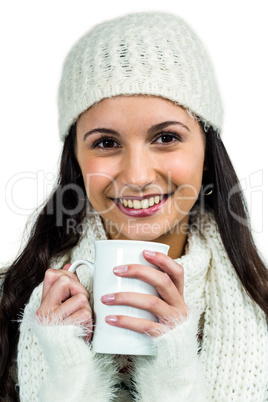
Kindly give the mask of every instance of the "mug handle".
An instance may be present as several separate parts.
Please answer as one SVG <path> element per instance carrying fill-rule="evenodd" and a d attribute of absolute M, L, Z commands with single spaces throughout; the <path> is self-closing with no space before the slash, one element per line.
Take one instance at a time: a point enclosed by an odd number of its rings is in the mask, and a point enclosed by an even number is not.
<path fill-rule="evenodd" d="M 87 260 L 77 260 L 72 264 L 68 270 L 70 272 L 75 273 L 76 269 L 80 266 L 82 265 L 86 265 L 91 269 L 93 276 L 94 274 L 95 267 L 94 264 Z"/>

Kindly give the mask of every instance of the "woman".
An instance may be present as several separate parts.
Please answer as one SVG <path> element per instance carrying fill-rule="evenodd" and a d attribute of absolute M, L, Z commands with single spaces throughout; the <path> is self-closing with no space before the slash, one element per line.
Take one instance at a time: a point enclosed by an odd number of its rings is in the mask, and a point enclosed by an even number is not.
<path fill-rule="evenodd" d="M 38 217 L 25 249 L 6 274 L 1 305 L 1 397 L 17 399 L 16 391 L 22 401 L 73 400 L 86 401 L 137 401 L 174 400 L 191 401 L 265 401 L 267 396 L 267 271 L 256 250 L 249 228 L 245 204 L 234 170 L 221 140 L 222 113 L 221 102 L 211 64 L 200 41 L 188 26 L 178 17 L 162 13 L 141 13 L 126 16 L 98 25 L 86 34 L 71 50 L 65 61 L 59 92 L 60 135 L 64 143 L 58 185 Z M 139 278 L 156 286 L 161 298 L 123 294 L 103 295 L 102 302 L 109 305 L 125 304 L 148 310 L 159 318 L 156 323 L 112 315 L 105 317 L 109 324 L 148 334 L 152 338 L 156 351 L 156 357 L 128 357 L 93 354 L 91 343 L 94 326 L 91 297 L 92 285 L 90 275 L 78 270 L 78 277 L 68 272 L 69 264 L 79 258 L 93 259 L 93 242 L 104 238 L 136 239 L 163 242 L 170 246 L 169 256 L 144 253 L 146 260 L 160 267 L 159 272 L 146 266 L 115 267 L 114 275 Z M 17 360 L 18 387 L 13 386 L 12 371 Z"/>

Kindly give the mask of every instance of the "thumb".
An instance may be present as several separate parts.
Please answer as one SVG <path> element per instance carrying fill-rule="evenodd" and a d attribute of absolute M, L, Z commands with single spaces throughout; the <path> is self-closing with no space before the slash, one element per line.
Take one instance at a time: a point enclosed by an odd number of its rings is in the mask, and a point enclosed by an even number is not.
<path fill-rule="evenodd" d="M 69 271 L 67 270 L 70 268 L 71 264 L 69 263 L 70 264 L 65 264 L 63 268 L 63 270 Z"/>

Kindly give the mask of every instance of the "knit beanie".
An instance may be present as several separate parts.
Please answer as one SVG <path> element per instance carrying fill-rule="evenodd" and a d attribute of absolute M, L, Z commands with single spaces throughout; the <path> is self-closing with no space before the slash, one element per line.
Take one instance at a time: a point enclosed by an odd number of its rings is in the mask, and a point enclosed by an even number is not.
<path fill-rule="evenodd" d="M 58 97 L 59 119 L 60 136 L 62 140 L 66 137 L 72 124 L 76 122 L 80 114 L 96 103 L 106 98 L 121 95 L 142 95 L 157 96 L 170 100 L 183 107 L 208 126 L 212 126 L 217 132 L 221 133 L 223 112 L 221 101 L 212 65 L 203 44 L 190 27 L 179 17 L 171 14 L 160 12 L 144 12 L 131 14 L 101 23 L 85 34 L 71 49 L 64 62 Z"/>

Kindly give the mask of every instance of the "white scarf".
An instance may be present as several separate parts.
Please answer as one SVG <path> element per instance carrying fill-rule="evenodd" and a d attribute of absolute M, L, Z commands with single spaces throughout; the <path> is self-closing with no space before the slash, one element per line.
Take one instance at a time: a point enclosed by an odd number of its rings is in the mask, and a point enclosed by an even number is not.
<path fill-rule="evenodd" d="M 252 402 L 266 400 L 263 393 L 267 384 L 268 374 L 268 346 L 267 323 L 265 314 L 247 294 L 227 256 L 220 237 L 213 215 L 210 213 L 197 210 L 195 215 L 191 218 L 192 223 L 188 238 L 187 253 L 176 261 L 184 267 L 185 275 L 185 298 L 188 305 L 198 309 L 203 323 L 203 336 L 200 357 L 206 371 L 206 376 L 212 387 L 214 400 L 225 400 L 227 394 L 232 396 L 228 401 L 240 401 L 246 402 L 243 395 L 249 395 L 249 389 L 252 393 Z M 94 261 L 94 241 L 107 238 L 99 215 L 91 208 L 87 217 L 78 229 L 83 233 L 77 246 L 72 250 L 70 258 L 71 262 L 83 258 Z M 88 288 L 92 289 L 92 283 L 88 283 L 88 273 L 86 268 L 80 267 L 78 271 L 79 280 Z"/>

